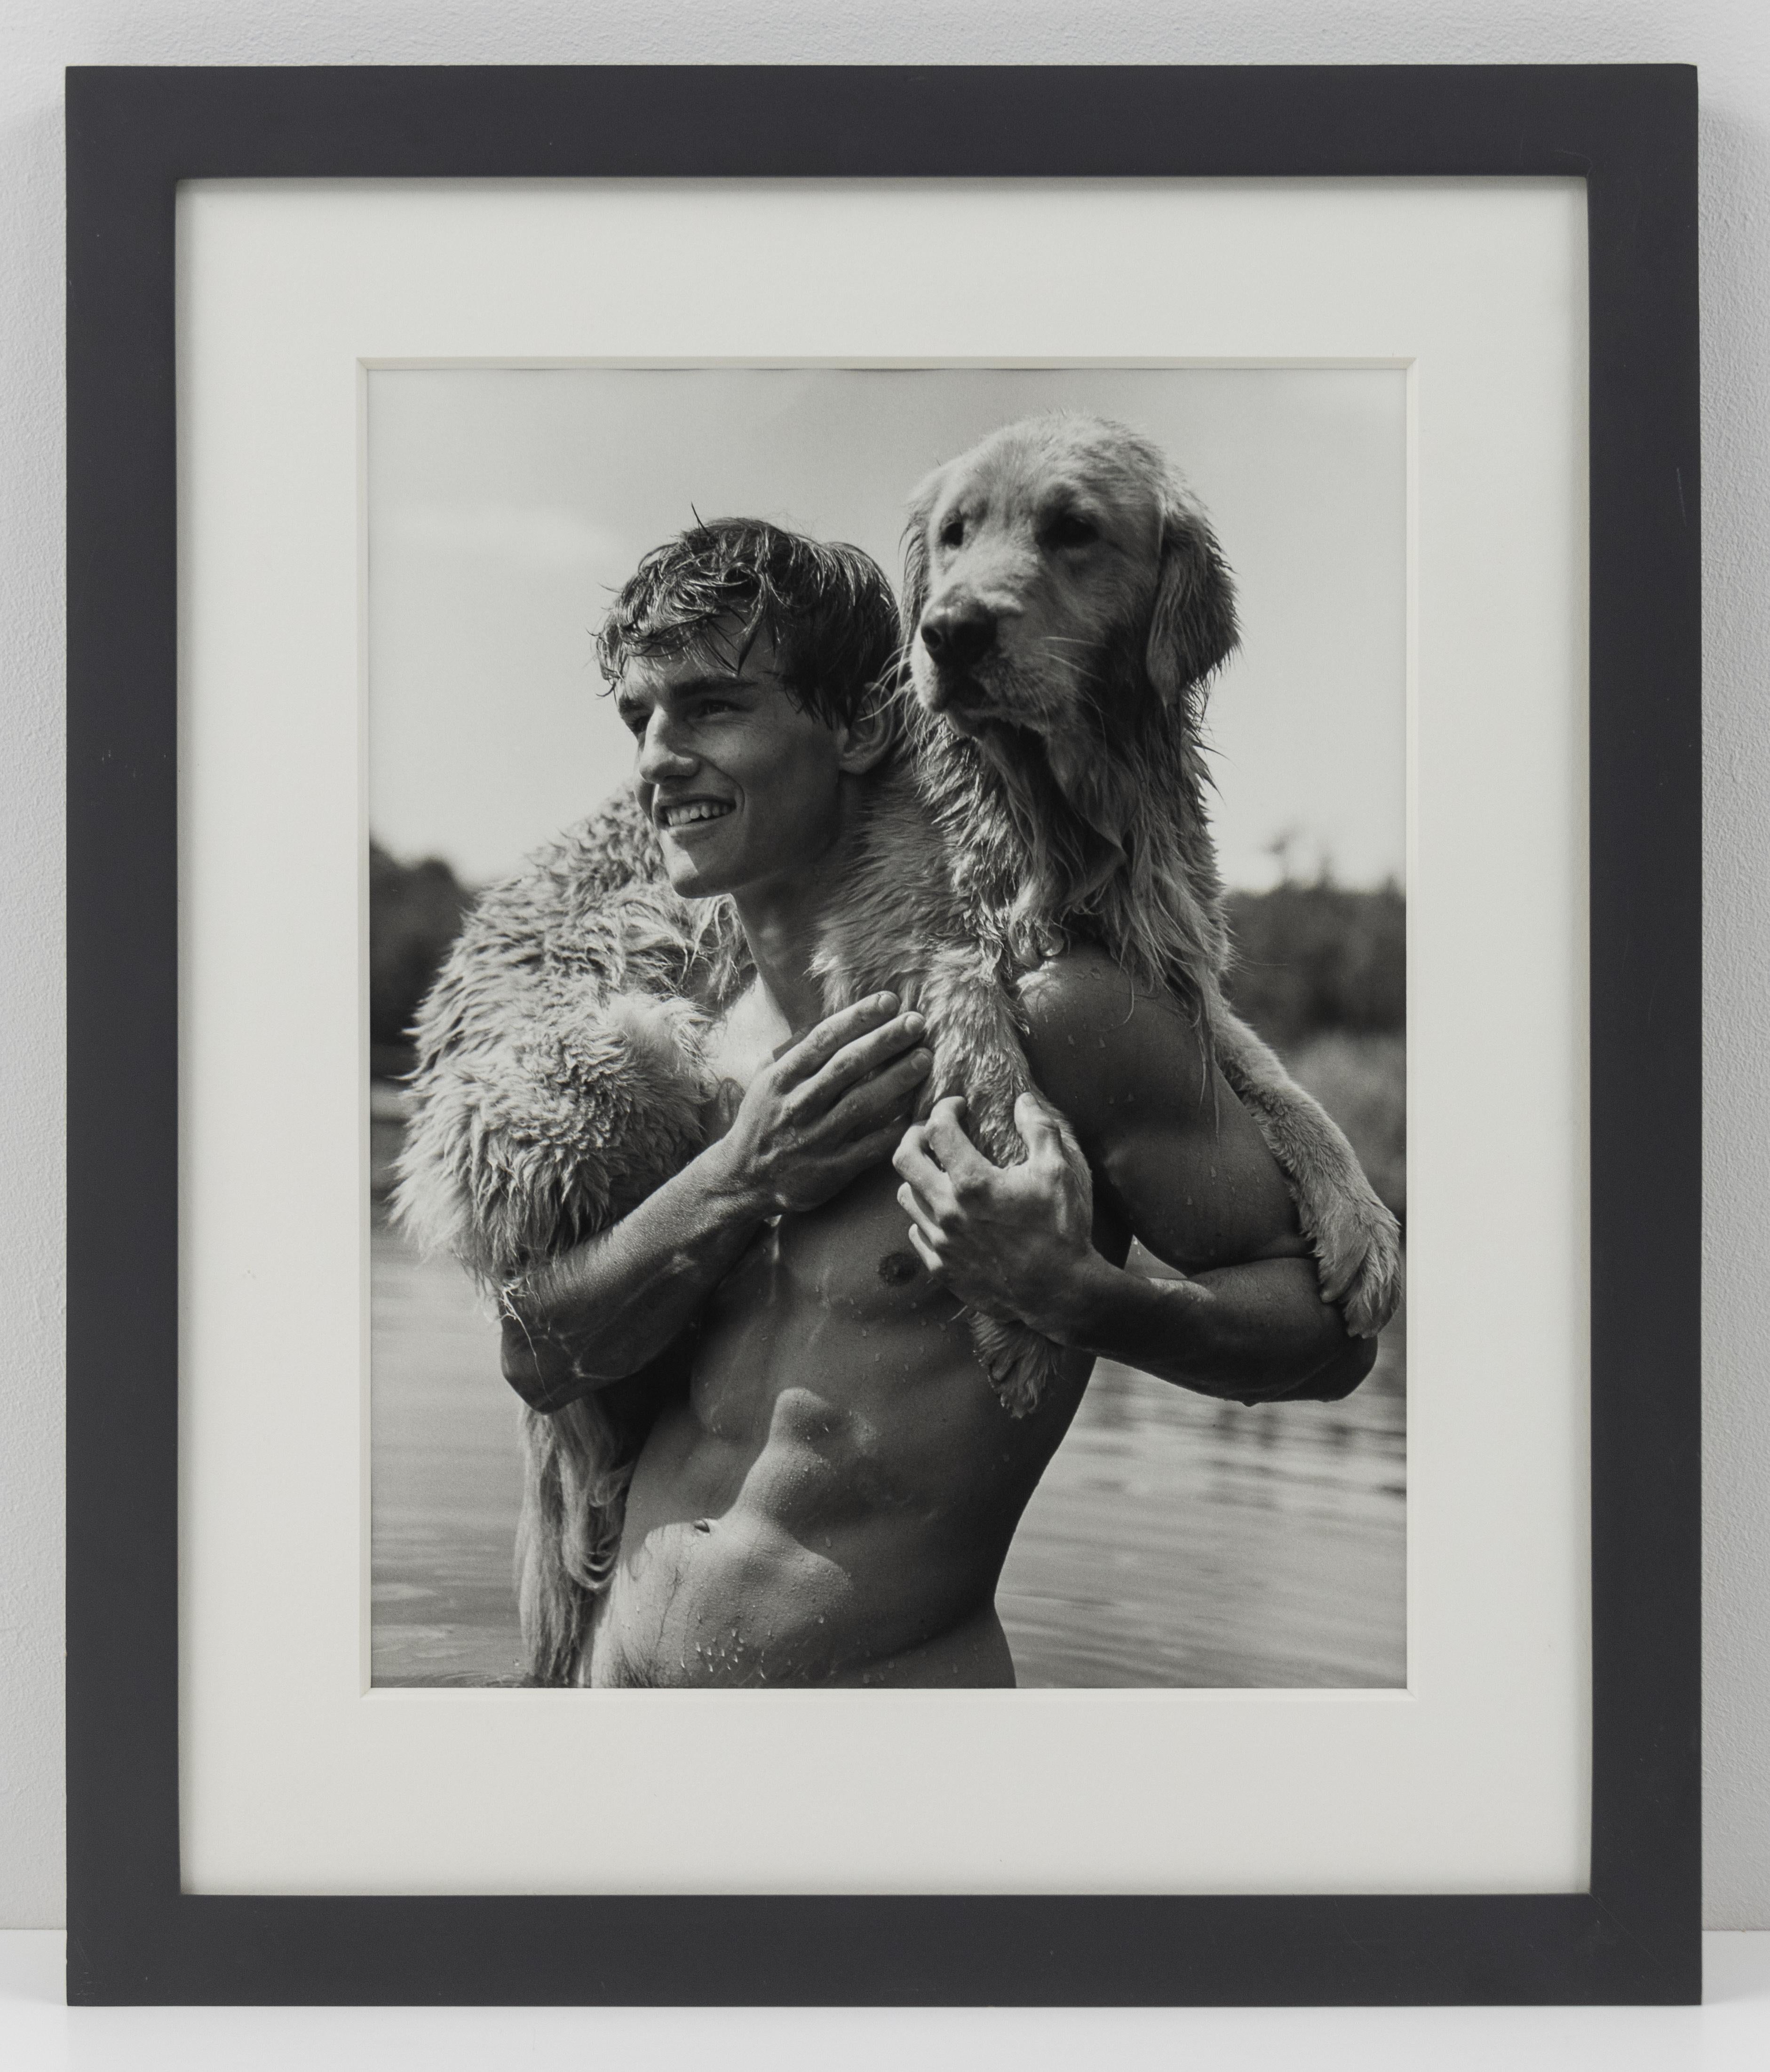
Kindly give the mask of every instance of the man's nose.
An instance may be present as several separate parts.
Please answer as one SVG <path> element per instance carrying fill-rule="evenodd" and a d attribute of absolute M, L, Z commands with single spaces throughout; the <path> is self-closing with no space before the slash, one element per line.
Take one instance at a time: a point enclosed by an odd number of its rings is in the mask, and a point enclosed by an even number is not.
<path fill-rule="evenodd" d="M 696 758 L 686 750 L 667 714 L 654 713 L 641 741 L 638 761 L 638 774 L 642 781 L 655 783 L 667 776 L 678 776 L 692 772 L 696 766 Z"/>
<path fill-rule="evenodd" d="M 933 605 L 923 615 L 920 630 L 922 640 L 934 662 L 942 668 L 969 668 L 983 658 L 994 645 L 998 625 L 994 614 L 976 599 L 967 598 Z"/>

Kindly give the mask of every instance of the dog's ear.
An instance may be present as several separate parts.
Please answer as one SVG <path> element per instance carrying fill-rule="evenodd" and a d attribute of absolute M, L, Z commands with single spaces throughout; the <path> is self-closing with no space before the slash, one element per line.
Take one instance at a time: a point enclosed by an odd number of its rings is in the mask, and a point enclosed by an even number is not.
<path fill-rule="evenodd" d="M 1166 704 L 1177 703 L 1218 668 L 1234 650 L 1238 640 L 1233 582 L 1209 522 L 1179 486 L 1171 483 L 1164 495 L 1157 582 L 1147 643 L 1146 665 L 1150 680 Z"/>
<path fill-rule="evenodd" d="M 906 648 L 914 640 L 927 597 L 929 565 L 927 533 L 929 524 L 938 496 L 944 470 L 936 468 L 913 491 L 908 506 L 903 541 L 903 571 L 900 604 L 901 637 Z"/>

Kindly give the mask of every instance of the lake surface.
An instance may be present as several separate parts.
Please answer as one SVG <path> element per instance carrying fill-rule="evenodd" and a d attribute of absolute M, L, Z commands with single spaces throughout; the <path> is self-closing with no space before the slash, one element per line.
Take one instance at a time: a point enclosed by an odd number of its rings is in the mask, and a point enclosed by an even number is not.
<path fill-rule="evenodd" d="M 996 1601 L 1023 1686 L 1376 1687 L 1405 1683 L 1405 1322 L 1386 1332 L 1378 1371 L 1345 1402 L 1245 1408 L 1203 1398 L 1105 1363 L 1021 1523 Z M 456 1267 L 418 1259 L 386 1225 L 378 1202 L 372 1238 L 372 1675 L 377 1684 L 487 1683 L 520 1675 L 521 1650 L 511 1585 L 512 1545 L 520 1491 L 516 1400 L 499 1375 L 497 1330 Z"/>

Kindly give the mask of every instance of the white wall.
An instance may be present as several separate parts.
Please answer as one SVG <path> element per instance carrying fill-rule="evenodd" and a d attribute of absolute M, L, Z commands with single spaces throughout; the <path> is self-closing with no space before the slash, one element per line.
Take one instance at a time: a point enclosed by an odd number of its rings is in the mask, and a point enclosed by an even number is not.
<path fill-rule="evenodd" d="M 51 1926 L 61 1921 L 61 1318 L 62 251 L 60 68 L 68 63 L 776 62 L 1445 62 L 1694 61 L 1702 67 L 1708 740 L 1707 1609 L 1707 1920 L 1713 1927 L 1770 1927 L 1770 1409 L 1758 1312 L 1770 1246 L 1770 1005 L 1760 975 L 1770 932 L 1770 704 L 1762 696 L 1770 605 L 1770 6 L 1749 0 L 1192 0 L 1182 12 L 1166 0 L 0 0 L 0 684 L 6 748 L 0 762 L 0 1926 Z"/>

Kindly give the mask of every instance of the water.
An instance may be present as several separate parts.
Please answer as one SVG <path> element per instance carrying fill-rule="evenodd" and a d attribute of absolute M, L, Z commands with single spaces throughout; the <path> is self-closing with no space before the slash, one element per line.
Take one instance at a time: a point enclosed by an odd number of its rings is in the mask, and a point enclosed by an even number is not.
<path fill-rule="evenodd" d="M 1024 1519 L 1002 1577 L 997 1602 L 1023 1686 L 1394 1686 L 1405 1682 L 1405 1326 L 1386 1332 L 1378 1371 L 1344 1404 L 1244 1407 L 1220 1404 L 1103 1363 Z M 515 1400 L 499 1375 L 497 1329 L 454 1266 L 420 1260 L 386 1225 L 378 1205 L 372 1240 L 372 1674 L 377 1684 L 486 1683 L 519 1675 L 521 1652 L 511 1582 L 512 1543 L 520 1489 Z"/>
<path fill-rule="evenodd" d="M 1373 1687 L 1405 1683 L 1404 1357 L 1398 1326 L 1390 1326 L 1378 1370 L 1345 1402 L 1245 1407 L 1209 1400 L 1110 1363 L 1098 1367 L 1077 1418 L 1028 1509 L 1004 1570 L 997 1599 L 1022 1686 Z"/>
<path fill-rule="evenodd" d="M 372 1233 L 372 1676 L 376 1684 L 485 1683 L 520 1674 L 522 1652 L 512 1588 L 513 1543 L 521 1490 L 517 1400 L 499 1375 L 498 1334 L 460 1271 L 450 1263 L 420 1260 L 385 1224 L 378 1207 Z"/>

